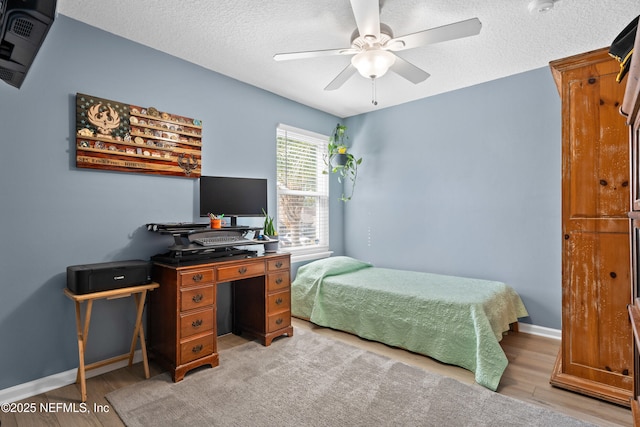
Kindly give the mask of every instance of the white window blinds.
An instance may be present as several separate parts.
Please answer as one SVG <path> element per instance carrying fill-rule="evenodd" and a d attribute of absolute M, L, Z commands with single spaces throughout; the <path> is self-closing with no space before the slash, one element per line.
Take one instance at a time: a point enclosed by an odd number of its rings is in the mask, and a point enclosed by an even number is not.
<path fill-rule="evenodd" d="M 304 254 L 328 251 L 329 245 L 329 182 L 327 174 L 323 174 L 324 162 L 327 152 L 327 142 L 330 137 L 280 124 L 277 128 L 277 200 L 278 204 L 277 227 L 281 249 L 289 251 L 293 254 Z"/>

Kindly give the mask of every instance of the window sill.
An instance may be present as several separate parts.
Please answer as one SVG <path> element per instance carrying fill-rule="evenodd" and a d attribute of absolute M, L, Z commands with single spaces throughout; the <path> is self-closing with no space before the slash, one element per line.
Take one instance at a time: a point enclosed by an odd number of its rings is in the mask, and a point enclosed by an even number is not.
<path fill-rule="evenodd" d="M 322 252 L 304 253 L 297 253 L 291 252 L 291 263 L 303 262 L 307 261 L 311 261 L 330 257 L 334 251 L 320 251 Z"/>

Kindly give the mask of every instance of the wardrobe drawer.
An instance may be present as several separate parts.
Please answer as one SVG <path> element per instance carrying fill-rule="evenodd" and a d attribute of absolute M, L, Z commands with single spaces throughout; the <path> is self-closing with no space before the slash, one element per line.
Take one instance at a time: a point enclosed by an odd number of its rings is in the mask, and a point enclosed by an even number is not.
<path fill-rule="evenodd" d="M 287 256 L 286 258 L 282 258 L 273 260 L 269 260 L 267 263 L 267 270 L 269 271 L 273 271 L 281 269 L 287 269 L 288 271 L 290 264 L 290 260 Z"/>
<path fill-rule="evenodd" d="M 213 283 L 213 269 L 211 268 L 208 269 L 191 270 L 179 273 L 180 282 L 180 286 L 190 286 L 204 284 Z"/>
<path fill-rule="evenodd" d="M 206 286 L 187 288 L 180 291 L 181 296 L 180 309 L 181 311 L 185 311 L 210 305 L 215 304 L 215 290 L 214 285 L 206 285 Z"/>
<path fill-rule="evenodd" d="M 281 312 L 286 310 L 290 310 L 290 292 L 281 292 L 273 294 L 267 296 L 267 313 L 269 314 Z"/>
<path fill-rule="evenodd" d="M 288 288 L 290 284 L 290 275 L 289 271 L 284 271 L 279 273 L 272 273 L 267 276 L 267 291 L 270 292 Z"/>
<path fill-rule="evenodd" d="M 290 326 L 291 322 L 291 316 L 290 311 L 283 312 L 268 316 L 267 332 L 272 332 L 282 328 Z"/>
<path fill-rule="evenodd" d="M 180 346 L 181 351 L 180 354 L 180 364 L 184 364 L 197 359 L 214 353 L 214 335 L 212 333 L 182 342 Z"/>
<path fill-rule="evenodd" d="M 264 275 L 265 271 L 265 266 L 264 262 L 253 262 L 255 263 L 250 263 L 227 267 L 218 268 L 217 273 L 217 282 L 226 282 L 251 277 Z"/>
<path fill-rule="evenodd" d="M 193 335 L 209 331 L 214 331 L 214 309 L 210 307 L 203 310 L 199 310 L 196 312 L 191 312 L 188 314 L 184 314 L 180 316 L 180 338 L 186 338 Z"/>

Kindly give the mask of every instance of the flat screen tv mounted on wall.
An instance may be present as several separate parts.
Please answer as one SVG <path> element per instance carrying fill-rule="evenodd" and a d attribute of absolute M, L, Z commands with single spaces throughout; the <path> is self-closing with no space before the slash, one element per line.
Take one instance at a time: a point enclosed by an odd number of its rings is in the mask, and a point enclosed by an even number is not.
<path fill-rule="evenodd" d="M 267 179 L 230 177 L 200 176 L 200 217 L 207 217 L 211 213 L 217 215 L 224 214 L 224 218 L 229 218 L 232 222 L 226 226 L 237 226 L 237 217 L 262 217 L 267 210 Z"/>

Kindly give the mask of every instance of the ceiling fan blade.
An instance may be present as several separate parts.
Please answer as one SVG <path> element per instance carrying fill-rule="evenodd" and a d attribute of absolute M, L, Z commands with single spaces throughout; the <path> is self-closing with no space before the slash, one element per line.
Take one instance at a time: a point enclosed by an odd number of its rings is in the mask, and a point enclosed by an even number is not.
<path fill-rule="evenodd" d="M 279 53 L 274 55 L 273 59 L 277 61 L 300 59 L 339 55 L 354 54 L 359 52 L 359 50 L 351 48 L 343 48 L 341 49 L 332 49 L 324 50 L 308 51 L 285 53 Z"/>
<path fill-rule="evenodd" d="M 473 18 L 468 20 L 458 22 L 398 37 L 391 40 L 385 43 L 389 50 L 398 51 L 424 46 L 450 40 L 476 35 L 481 31 L 482 24 L 478 18 Z"/>
<path fill-rule="evenodd" d="M 379 0 L 350 0 L 359 34 L 362 38 L 368 35 L 374 36 L 377 40 L 380 36 L 380 27 L 379 4 Z"/>
<path fill-rule="evenodd" d="M 417 84 L 427 79 L 430 75 L 430 74 L 396 55 L 396 59 L 390 70 L 394 72 L 413 83 Z"/>
<path fill-rule="evenodd" d="M 324 90 L 329 91 L 339 89 L 352 75 L 356 73 L 356 68 L 350 63 L 347 67 L 340 72 L 325 88 Z"/>

